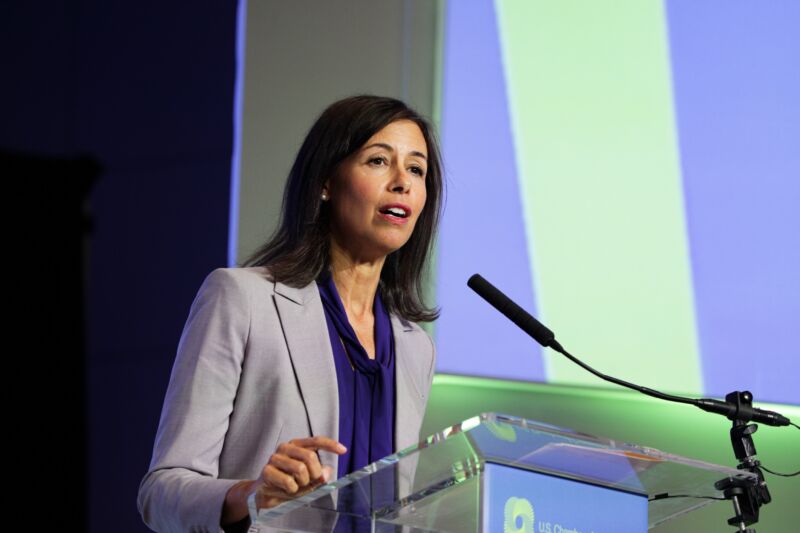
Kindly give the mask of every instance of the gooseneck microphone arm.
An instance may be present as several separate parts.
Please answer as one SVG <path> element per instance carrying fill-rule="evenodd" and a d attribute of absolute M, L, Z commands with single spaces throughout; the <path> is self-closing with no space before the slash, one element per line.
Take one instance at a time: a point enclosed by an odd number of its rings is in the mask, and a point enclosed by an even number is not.
<path fill-rule="evenodd" d="M 754 421 L 776 426 L 791 425 L 790 419 L 778 413 L 752 407 L 752 396 L 748 391 L 728 393 L 725 402 L 708 398 L 696 399 L 667 394 L 601 373 L 567 352 L 555 338 L 554 333 L 477 273 L 468 280 L 469 287 L 543 346 L 552 348 L 579 366 L 601 379 L 642 393 L 649 396 L 673 402 L 694 405 L 704 410 L 724 415 L 734 423 L 730 433 L 735 454 L 740 463 L 738 468 L 750 471 L 757 476 L 757 483 L 753 485 L 730 478 L 720 480 L 715 486 L 724 493 L 725 497 L 733 501 L 736 515 L 728 520 L 728 524 L 736 527 L 741 532 L 755 532 L 747 527 L 757 522 L 761 506 L 770 502 L 771 497 L 758 461 L 752 435 L 757 430 L 757 426 L 748 422 Z"/>
<path fill-rule="evenodd" d="M 721 414 L 732 420 L 747 418 L 746 419 L 774 426 L 782 426 L 791 424 L 789 419 L 779 413 L 755 408 L 741 403 L 725 402 L 708 398 L 696 399 L 668 394 L 611 376 L 598 371 L 566 351 L 555 338 L 554 333 L 489 282 L 477 273 L 469 278 L 467 285 L 475 292 L 543 346 L 551 348 L 560 353 L 576 364 L 603 380 L 637 391 L 646 395 L 668 401 L 693 405 L 710 412 Z"/>

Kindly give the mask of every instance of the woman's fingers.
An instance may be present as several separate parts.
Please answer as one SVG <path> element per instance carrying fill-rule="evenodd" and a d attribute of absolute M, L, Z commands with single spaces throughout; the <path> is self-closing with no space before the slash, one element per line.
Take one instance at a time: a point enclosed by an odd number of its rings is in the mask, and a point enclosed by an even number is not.
<path fill-rule="evenodd" d="M 295 498 L 306 494 L 314 490 L 325 483 L 321 481 L 317 482 L 312 482 L 308 485 L 300 489 L 295 493 L 289 494 L 279 488 L 261 484 L 256 493 L 257 509 L 270 508 Z"/>
<path fill-rule="evenodd" d="M 280 450 L 289 457 L 295 460 L 302 462 L 306 467 L 311 480 L 316 480 L 322 476 L 322 468 L 318 454 L 310 449 L 297 446 L 291 444 Z"/>
<path fill-rule="evenodd" d="M 323 474 L 317 450 L 324 450 L 339 454 L 345 453 L 347 448 L 332 438 L 321 436 L 316 437 L 302 438 L 292 440 L 279 446 L 278 451 L 287 455 L 292 458 L 305 463 L 307 467 L 310 479 L 315 480 L 321 478 Z"/>
<path fill-rule="evenodd" d="M 331 466 L 325 465 L 322 467 L 323 473 L 323 478 L 325 483 L 329 482 L 333 476 L 333 469 Z"/>
<path fill-rule="evenodd" d="M 274 454 L 269 463 L 285 473 L 293 475 L 298 487 L 302 487 L 308 484 L 312 479 L 316 479 L 320 476 L 315 474 L 315 468 L 307 466 L 307 464 L 298 458 L 281 454 Z"/>
<path fill-rule="evenodd" d="M 299 446 L 314 450 L 322 449 L 334 453 L 341 455 L 347 451 L 347 448 L 337 441 L 328 437 L 320 436 L 295 439 L 289 442 Z"/>
<path fill-rule="evenodd" d="M 297 439 L 280 444 L 262 471 L 262 479 L 265 485 L 264 490 L 275 491 L 269 493 L 270 501 L 279 498 L 291 498 L 307 492 L 330 480 L 333 475 L 333 469 L 329 466 L 322 467 L 316 450 L 324 450 L 339 454 L 343 453 L 347 450 L 342 444 L 328 437 L 313 437 Z"/>
<path fill-rule="evenodd" d="M 291 495 L 298 491 L 299 486 L 293 476 L 283 472 L 271 462 L 265 466 L 262 475 L 267 486 L 276 487 Z"/>

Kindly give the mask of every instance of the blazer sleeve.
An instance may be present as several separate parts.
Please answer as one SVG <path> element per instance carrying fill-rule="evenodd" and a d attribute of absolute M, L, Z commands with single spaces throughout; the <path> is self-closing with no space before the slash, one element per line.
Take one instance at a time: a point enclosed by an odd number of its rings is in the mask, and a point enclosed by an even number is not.
<path fill-rule="evenodd" d="M 137 501 L 138 509 L 146 525 L 158 532 L 188 532 L 219 533 L 222 508 L 226 493 L 238 480 L 218 479 L 218 465 L 235 399 L 250 328 L 250 296 L 231 270 L 219 268 L 213 271 L 206 277 L 193 302 L 181 336 L 162 410 L 149 469 L 140 484 Z"/>

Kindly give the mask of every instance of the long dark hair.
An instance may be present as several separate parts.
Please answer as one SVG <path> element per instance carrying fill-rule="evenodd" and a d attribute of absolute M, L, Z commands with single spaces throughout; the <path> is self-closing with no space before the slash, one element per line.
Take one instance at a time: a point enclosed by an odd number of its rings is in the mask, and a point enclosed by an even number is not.
<path fill-rule="evenodd" d="M 417 123 L 425 138 L 428 154 L 426 180 L 426 202 L 409 241 L 387 257 L 381 272 L 381 297 L 388 310 L 409 321 L 432 321 L 439 317 L 439 309 L 427 307 L 423 302 L 423 281 L 441 213 L 443 186 L 441 155 L 433 129 L 428 121 L 401 101 L 393 98 L 368 95 L 358 95 L 335 102 L 321 114 L 305 138 L 289 174 L 283 199 L 280 225 L 271 238 L 251 255 L 241 266 L 267 266 L 273 279 L 294 287 L 303 287 L 316 279 L 330 267 L 330 212 L 327 204 L 320 201 L 323 185 L 342 161 L 361 148 L 373 135 L 392 122 L 405 119 Z"/>

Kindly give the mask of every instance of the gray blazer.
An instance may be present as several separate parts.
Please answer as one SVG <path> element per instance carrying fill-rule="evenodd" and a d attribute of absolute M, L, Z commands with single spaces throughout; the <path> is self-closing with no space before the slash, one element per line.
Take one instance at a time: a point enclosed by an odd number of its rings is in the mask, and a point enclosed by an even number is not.
<path fill-rule="evenodd" d="M 149 470 L 140 484 L 137 503 L 144 522 L 153 530 L 165 532 L 218 532 L 225 493 L 240 479 L 256 479 L 279 442 L 319 434 L 338 439 L 338 390 L 332 350 L 321 300 L 315 283 L 299 289 L 269 280 L 263 267 L 217 268 L 206 277 L 194 300 L 180 340 L 161 415 Z M 395 451 L 417 443 L 435 366 L 435 349 L 430 336 L 416 324 L 391 316 L 396 354 Z M 337 470 L 338 455 L 321 451 L 321 462 Z"/>

